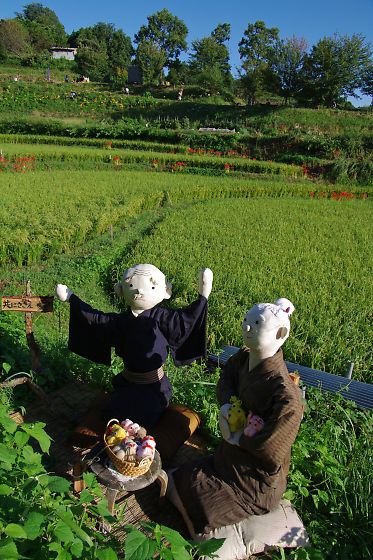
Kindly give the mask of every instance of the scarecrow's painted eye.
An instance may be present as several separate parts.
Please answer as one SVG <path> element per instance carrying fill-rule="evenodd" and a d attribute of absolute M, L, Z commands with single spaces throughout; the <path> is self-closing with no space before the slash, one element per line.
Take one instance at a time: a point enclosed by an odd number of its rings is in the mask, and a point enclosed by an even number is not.
<path fill-rule="evenodd" d="M 133 287 L 133 284 L 130 284 L 130 287 Z"/>
<path fill-rule="evenodd" d="M 156 289 L 155 288 L 155 286 L 152 286 L 152 290 Z"/>
<path fill-rule="evenodd" d="M 257 324 L 259 324 L 259 321 L 257 320 L 254 322 Z"/>

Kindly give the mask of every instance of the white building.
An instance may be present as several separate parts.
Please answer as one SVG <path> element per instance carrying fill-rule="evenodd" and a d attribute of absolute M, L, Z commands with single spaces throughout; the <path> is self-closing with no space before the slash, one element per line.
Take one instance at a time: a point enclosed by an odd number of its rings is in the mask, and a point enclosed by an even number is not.
<path fill-rule="evenodd" d="M 67 48 L 57 47 L 51 47 L 50 52 L 51 50 L 52 58 L 55 59 L 59 59 L 74 60 L 77 52 L 77 48 L 71 48 L 65 47 Z"/>

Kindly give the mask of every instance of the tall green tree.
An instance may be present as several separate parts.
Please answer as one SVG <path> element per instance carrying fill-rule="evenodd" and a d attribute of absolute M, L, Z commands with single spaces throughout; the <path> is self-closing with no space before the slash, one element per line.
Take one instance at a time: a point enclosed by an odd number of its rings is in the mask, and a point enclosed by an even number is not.
<path fill-rule="evenodd" d="M 155 42 L 150 39 L 144 39 L 138 43 L 136 54 L 136 61 L 140 68 L 142 73 L 143 83 L 150 85 L 159 85 L 163 78 L 163 70 L 167 61 L 167 55 L 164 49 L 163 49 Z"/>
<path fill-rule="evenodd" d="M 29 53 L 31 49 L 30 38 L 27 28 L 23 24 L 23 23 L 16 19 L 4 19 L 0 21 L 0 52 L 4 58 L 11 55 L 21 58 Z"/>
<path fill-rule="evenodd" d="M 263 21 L 258 20 L 253 24 L 248 24 L 243 37 L 239 43 L 239 52 L 242 62 L 241 73 L 241 82 L 249 104 L 254 104 L 259 94 L 263 91 L 267 78 L 268 80 L 269 65 L 279 41 L 279 30 L 276 28 L 267 28 Z"/>
<path fill-rule="evenodd" d="M 22 12 L 17 14 L 17 19 L 23 23 L 27 28 L 31 38 L 31 42 L 36 52 L 39 53 L 44 50 L 46 50 L 53 46 L 66 46 L 67 42 L 67 36 L 64 27 L 55 12 L 39 3 L 32 3 L 25 6 Z"/>
<path fill-rule="evenodd" d="M 130 37 L 124 34 L 123 30 L 117 30 L 113 32 L 107 45 L 107 49 L 109 65 L 109 70 L 108 74 L 109 80 L 118 84 L 126 82 L 128 77 L 128 68 L 131 62 L 132 55 L 134 54 L 134 51 Z"/>
<path fill-rule="evenodd" d="M 80 42 L 75 58 L 75 61 L 78 73 L 88 77 L 94 81 L 103 81 L 108 73 L 108 57 L 105 45 L 94 39 L 85 39 Z"/>
<path fill-rule="evenodd" d="M 371 97 L 371 107 L 373 107 L 373 64 L 369 65 L 363 74 L 362 78 L 361 91 L 362 93 Z"/>
<path fill-rule="evenodd" d="M 166 56 L 165 66 L 170 67 L 172 63 L 179 59 L 181 52 L 186 51 L 187 47 L 186 39 L 188 30 L 184 22 L 166 9 L 162 9 L 154 14 L 147 17 L 148 23 L 140 28 L 134 39 L 135 44 L 139 46 L 142 44 L 142 50 L 144 50 L 146 44 L 148 49 L 151 44 L 153 49 L 163 56 L 163 52 Z"/>
<path fill-rule="evenodd" d="M 131 39 L 121 30 L 117 30 L 113 24 L 103 22 L 99 22 L 92 26 L 74 31 L 69 37 L 69 44 L 73 47 L 79 48 L 76 58 L 79 71 L 93 79 L 106 79 L 118 83 L 127 81 L 128 69 L 134 51 L 133 50 Z M 98 71 L 93 68 L 90 61 L 99 60 L 99 67 Z M 95 52 L 89 53 L 92 48 Z"/>
<path fill-rule="evenodd" d="M 268 64 L 270 70 L 269 81 L 267 79 L 267 86 L 269 90 L 283 97 L 287 104 L 291 96 L 295 97 L 299 92 L 302 86 L 302 75 L 303 65 L 307 50 L 307 44 L 305 40 L 294 36 L 288 39 L 278 41 L 274 48 Z"/>
<path fill-rule="evenodd" d="M 229 60 L 229 52 L 227 47 L 224 43 L 229 41 L 230 37 L 230 24 L 224 23 L 217 26 L 209 36 L 192 42 L 192 51 L 190 55 L 189 62 L 190 69 L 193 82 L 198 84 L 211 93 L 223 92 L 230 88 L 233 80 L 231 74 Z"/>
<path fill-rule="evenodd" d="M 363 77 L 371 65 L 371 47 L 362 35 L 356 33 L 350 37 L 337 35 L 323 38 L 315 45 L 305 60 L 303 75 L 303 85 L 298 98 L 303 102 L 314 106 L 321 105 L 332 107 L 343 101 L 349 96 L 357 97 L 357 91 L 363 83 Z"/>

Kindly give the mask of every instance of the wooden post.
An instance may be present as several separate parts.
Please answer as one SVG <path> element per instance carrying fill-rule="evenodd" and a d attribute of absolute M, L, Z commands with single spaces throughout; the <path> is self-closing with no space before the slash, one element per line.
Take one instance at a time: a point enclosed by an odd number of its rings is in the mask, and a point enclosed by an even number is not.
<path fill-rule="evenodd" d="M 1 310 L 6 311 L 23 312 L 25 315 L 25 328 L 27 343 L 30 349 L 31 357 L 32 370 L 39 374 L 41 370 L 40 355 L 40 349 L 35 339 L 32 328 L 32 313 L 39 312 L 44 313 L 53 311 L 53 296 L 36 296 L 32 295 L 30 281 L 28 280 L 26 284 L 26 290 L 24 296 L 1 296 Z"/>

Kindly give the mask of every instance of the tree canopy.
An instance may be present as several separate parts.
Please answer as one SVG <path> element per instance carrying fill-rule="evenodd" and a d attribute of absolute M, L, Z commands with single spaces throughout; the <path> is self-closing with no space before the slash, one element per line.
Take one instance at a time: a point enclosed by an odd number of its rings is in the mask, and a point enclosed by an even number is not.
<path fill-rule="evenodd" d="M 312 47 L 310 54 L 306 56 L 303 71 L 303 87 L 298 99 L 309 104 L 316 105 L 335 106 L 340 100 L 350 96 L 356 96 L 356 89 L 362 87 L 366 73 L 372 64 L 371 60 L 372 52 L 370 46 L 361 35 L 355 34 L 350 37 L 335 35 L 331 37 L 325 37 Z"/>
<path fill-rule="evenodd" d="M 152 43 L 153 49 L 157 49 L 159 53 L 163 52 L 166 56 L 165 66 L 170 67 L 179 57 L 182 52 L 187 50 L 187 44 L 186 39 L 188 30 L 184 22 L 166 9 L 162 9 L 147 18 L 148 24 L 141 27 L 135 36 L 134 41 L 138 46 L 146 40 L 148 46 Z"/>

